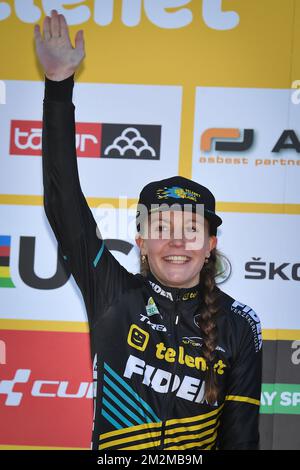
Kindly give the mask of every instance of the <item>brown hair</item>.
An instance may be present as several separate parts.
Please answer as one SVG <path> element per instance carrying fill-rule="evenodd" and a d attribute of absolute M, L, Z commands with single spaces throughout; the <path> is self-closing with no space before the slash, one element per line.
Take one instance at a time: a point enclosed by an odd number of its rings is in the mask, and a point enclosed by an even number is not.
<path fill-rule="evenodd" d="M 216 320 L 216 316 L 219 310 L 219 291 L 216 285 L 215 279 L 217 275 L 217 263 L 219 254 L 216 248 L 212 250 L 211 249 L 209 261 L 203 265 L 200 276 L 200 283 L 201 295 L 203 302 L 201 305 L 199 315 L 198 325 L 201 330 L 203 342 L 202 351 L 208 365 L 206 372 L 205 383 L 205 398 L 209 404 L 213 405 L 218 398 L 218 385 L 216 381 L 216 373 L 214 372 L 213 365 L 216 355 L 216 351 L 218 335 Z"/>
<path fill-rule="evenodd" d="M 200 275 L 200 286 L 202 302 L 199 313 L 198 325 L 201 331 L 203 342 L 202 351 L 207 363 L 207 369 L 205 373 L 205 398 L 210 405 L 214 404 L 218 398 L 218 385 L 216 379 L 216 374 L 213 368 L 213 363 L 215 359 L 218 335 L 216 320 L 216 316 L 219 310 L 219 291 L 216 285 L 215 279 L 218 274 L 217 269 L 217 264 L 223 255 L 215 248 L 211 250 L 208 262 L 203 265 Z M 141 274 L 146 277 L 149 271 L 149 267 L 147 259 L 141 257 L 140 262 L 141 270 Z"/>

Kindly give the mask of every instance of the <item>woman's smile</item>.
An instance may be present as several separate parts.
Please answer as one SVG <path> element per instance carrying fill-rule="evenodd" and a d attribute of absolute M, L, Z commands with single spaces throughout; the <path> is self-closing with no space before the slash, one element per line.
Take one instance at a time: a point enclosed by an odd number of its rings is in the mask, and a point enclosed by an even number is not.
<path fill-rule="evenodd" d="M 163 260 L 171 264 L 182 265 L 188 263 L 191 259 L 190 257 L 183 255 L 169 255 L 164 257 L 163 256 Z"/>

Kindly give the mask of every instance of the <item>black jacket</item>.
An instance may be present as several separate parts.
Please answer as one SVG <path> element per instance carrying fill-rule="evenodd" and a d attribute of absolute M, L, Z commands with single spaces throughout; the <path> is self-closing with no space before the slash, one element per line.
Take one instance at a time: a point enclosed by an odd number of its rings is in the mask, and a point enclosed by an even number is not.
<path fill-rule="evenodd" d="M 201 299 L 198 286 L 190 289 L 176 289 L 161 285 L 151 273 L 148 278 L 130 273 L 118 263 L 97 235 L 96 223 L 82 193 L 78 175 L 75 144 L 74 109 L 72 102 L 73 78 L 58 83 L 47 81 L 44 105 L 43 156 L 44 207 L 64 258 L 82 293 L 86 307 L 90 330 L 95 396 L 94 404 L 93 449 L 256 449 L 259 441 L 258 424 L 261 384 L 261 326 L 256 313 L 249 307 L 236 301 L 220 290 L 221 309 L 217 319 L 218 343 L 214 368 L 220 389 L 220 400 L 212 406 L 203 401 L 205 361 L 201 353 L 202 340 L 197 321 Z"/>

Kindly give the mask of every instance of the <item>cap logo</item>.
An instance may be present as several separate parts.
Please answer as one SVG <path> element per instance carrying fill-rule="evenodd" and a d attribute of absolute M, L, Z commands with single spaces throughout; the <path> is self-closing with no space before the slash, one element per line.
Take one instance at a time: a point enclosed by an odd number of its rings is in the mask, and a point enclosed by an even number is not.
<path fill-rule="evenodd" d="M 181 199 L 188 199 L 197 202 L 197 198 L 201 198 L 200 194 L 193 191 L 176 186 L 171 186 L 173 187 L 165 187 L 162 189 L 158 189 L 157 191 L 157 195 L 158 199 L 166 199 L 172 197 L 170 198 Z"/>

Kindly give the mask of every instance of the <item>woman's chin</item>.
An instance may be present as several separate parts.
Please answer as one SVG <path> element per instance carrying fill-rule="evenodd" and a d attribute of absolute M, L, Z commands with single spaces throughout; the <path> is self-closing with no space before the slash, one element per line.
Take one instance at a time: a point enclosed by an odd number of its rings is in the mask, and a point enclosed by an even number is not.
<path fill-rule="evenodd" d="M 164 276 L 166 280 L 165 283 L 166 284 L 173 287 L 183 287 L 188 286 L 191 280 L 184 272 L 170 272 L 166 273 L 165 271 Z"/>

